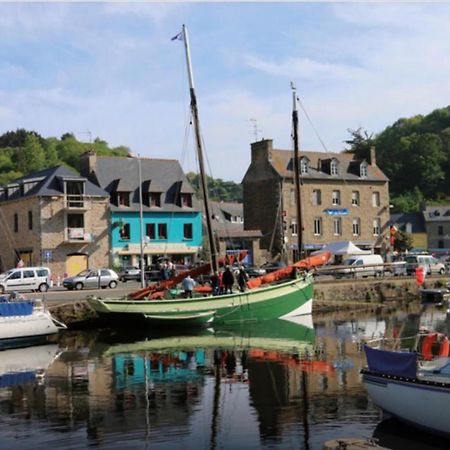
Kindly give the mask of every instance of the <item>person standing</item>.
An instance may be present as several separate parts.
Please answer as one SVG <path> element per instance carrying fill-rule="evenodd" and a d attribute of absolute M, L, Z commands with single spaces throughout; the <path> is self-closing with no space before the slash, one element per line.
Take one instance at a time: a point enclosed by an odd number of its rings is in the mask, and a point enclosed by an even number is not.
<path fill-rule="evenodd" d="M 188 275 L 183 279 L 182 284 L 182 286 L 184 290 L 184 294 L 185 298 L 192 298 L 192 292 L 195 286 L 195 281 L 190 277 L 192 276 Z"/>
<path fill-rule="evenodd" d="M 215 272 L 211 275 L 210 279 L 212 291 L 212 295 L 215 296 L 219 294 L 219 278 L 218 273 L 217 271 L 213 271 Z"/>
<path fill-rule="evenodd" d="M 244 267 L 241 265 L 242 266 L 239 266 L 238 276 L 237 274 L 239 288 L 241 292 L 244 292 L 246 289 L 246 284 L 248 280 L 248 276 L 246 272 Z"/>
<path fill-rule="evenodd" d="M 224 272 L 222 277 L 224 288 L 225 294 L 232 293 L 232 287 L 234 283 L 234 276 L 229 266 L 226 266 L 226 268 Z"/>

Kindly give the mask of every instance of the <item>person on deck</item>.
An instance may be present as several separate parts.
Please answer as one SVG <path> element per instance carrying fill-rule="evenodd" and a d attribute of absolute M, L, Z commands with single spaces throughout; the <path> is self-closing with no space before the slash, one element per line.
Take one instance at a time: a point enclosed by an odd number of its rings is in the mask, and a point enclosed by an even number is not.
<path fill-rule="evenodd" d="M 232 287 L 234 283 L 234 276 L 229 266 L 226 266 L 226 268 L 223 274 L 223 279 L 222 277 L 224 288 L 224 292 L 225 294 L 232 293 Z"/>
<path fill-rule="evenodd" d="M 215 272 L 211 275 L 210 279 L 212 291 L 212 295 L 215 296 L 219 294 L 219 286 L 220 282 L 218 273 L 217 271 L 213 271 Z"/>
<path fill-rule="evenodd" d="M 185 277 L 182 282 L 182 286 L 184 290 L 184 294 L 185 298 L 192 298 L 192 292 L 195 286 L 195 282 L 191 277 L 190 275 L 189 275 Z"/>
<path fill-rule="evenodd" d="M 248 280 L 248 276 L 245 270 L 245 269 L 242 265 L 238 267 L 240 268 L 239 269 L 237 277 L 238 281 L 238 284 L 241 292 L 244 292 L 246 289 L 246 284 Z"/>

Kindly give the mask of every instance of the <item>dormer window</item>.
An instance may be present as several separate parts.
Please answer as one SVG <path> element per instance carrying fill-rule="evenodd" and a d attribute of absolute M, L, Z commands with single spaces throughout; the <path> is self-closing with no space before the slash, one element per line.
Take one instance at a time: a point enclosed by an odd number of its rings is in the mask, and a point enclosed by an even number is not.
<path fill-rule="evenodd" d="M 130 193 L 128 192 L 117 192 L 117 206 L 122 207 L 129 207 L 130 205 Z"/>
<path fill-rule="evenodd" d="M 301 175 L 303 175 L 308 173 L 308 159 L 304 157 L 303 156 L 300 160 L 300 171 Z"/>
<path fill-rule="evenodd" d="M 180 196 L 180 203 L 181 207 L 192 207 L 192 194 L 188 193 L 181 193 Z"/>
<path fill-rule="evenodd" d="M 148 206 L 153 207 L 161 207 L 161 193 L 151 192 L 149 193 L 148 194 Z"/>
<path fill-rule="evenodd" d="M 330 163 L 330 175 L 338 175 L 338 161 L 336 159 L 332 159 Z"/>
<path fill-rule="evenodd" d="M 360 177 L 362 178 L 366 178 L 368 174 L 368 166 L 366 162 L 362 162 L 360 165 Z"/>

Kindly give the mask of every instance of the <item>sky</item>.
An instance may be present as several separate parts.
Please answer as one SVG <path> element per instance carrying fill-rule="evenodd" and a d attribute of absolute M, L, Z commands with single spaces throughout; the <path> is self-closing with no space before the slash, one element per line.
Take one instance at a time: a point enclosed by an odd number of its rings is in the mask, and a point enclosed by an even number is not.
<path fill-rule="evenodd" d="M 73 3 L 0 3 L 0 134 L 19 128 L 36 131 L 44 137 L 59 137 L 68 131 L 84 142 L 99 137 L 113 147 L 123 144 L 142 157 L 178 159 L 186 171 L 196 171 L 193 131 L 189 124 L 189 90 L 183 43 L 170 40 L 185 24 L 188 28 L 201 127 L 209 176 L 241 182 L 250 163 L 250 143 L 263 138 L 272 139 L 275 148 L 292 149 L 291 134 L 292 93 L 290 81 L 295 83 L 300 101 L 300 150 L 342 151 L 351 131 L 361 127 L 371 133 L 379 133 L 400 118 L 423 114 L 448 105 L 450 97 L 450 4 L 418 2 L 412 3 L 255 2 Z"/>

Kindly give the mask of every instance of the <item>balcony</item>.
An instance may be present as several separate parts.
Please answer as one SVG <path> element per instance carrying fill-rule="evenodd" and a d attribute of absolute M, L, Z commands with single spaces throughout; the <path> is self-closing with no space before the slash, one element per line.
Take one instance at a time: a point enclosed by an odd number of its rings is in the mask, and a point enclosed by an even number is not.
<path fill-rule="evenodd" d="M 84 195 L 76 194 L 67 194 L 65 197 L 65 205 L 64 205 L 66 209 L 77 210 L 86 210 L 87 208 L 86 199 Z"/>
<path fill-rule="evenodd" d="M 67 243 L 82 244 L 89 243 L 93 241 L 91 233 L 88 233 L 86 229 L 82 228 L 74 228 L 68 227 L 70 228 L 66 228 L 65 235 L 65 242 Z"/>

